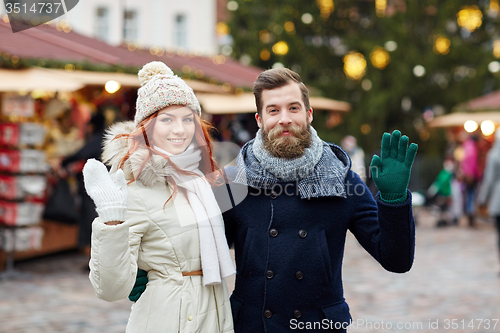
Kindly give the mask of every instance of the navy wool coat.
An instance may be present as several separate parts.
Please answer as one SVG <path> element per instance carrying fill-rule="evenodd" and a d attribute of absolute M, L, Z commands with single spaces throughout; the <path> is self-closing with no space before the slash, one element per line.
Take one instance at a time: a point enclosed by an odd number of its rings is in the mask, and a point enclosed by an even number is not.
<path fill-rule="evenodd" d="M 242 201 L 223 213 L 228 242 L 234 246 L 237 272 L 234 292 L 231 297 L 231 303 L 236 333 L 285 332 L 308 328 L 307 332 L 344 331 L 351 319 L 348 306 L 344 299 L 341 273 L 346 235 L 348 230 L 354 235 L 363 248 L 388 271 L 402 273 L 410 270 L 414 257 L 415 229 L 411 206 L 411 195 L 408 190 L 408 200 L 402 204 L 392 205 L 374 197 L 356 173 L 349 171 L 345 179 L 347 197 L 325 197 L 305 199 L 300 198 L 296 183 L 280 183 L 271 191 L 232 183 L 215 190 L 216 197 L 221 197 L 221 192 L 233 192 L 243 187 L 249 192 Z M 225 170 L 229 180 L 235 175 L 235 168 Z"/>

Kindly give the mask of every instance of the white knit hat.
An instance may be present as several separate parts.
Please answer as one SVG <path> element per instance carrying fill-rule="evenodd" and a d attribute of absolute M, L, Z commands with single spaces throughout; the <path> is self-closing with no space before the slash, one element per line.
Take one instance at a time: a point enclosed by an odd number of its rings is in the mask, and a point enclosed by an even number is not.
<path fill-rule="evenodd" d="M 184 105 L 197 112 L 198 115 L 201 116 L 201 107 L 192 89 L 179 77 L 175 75 L 169 67 L 162 62 L 154 61 L 145 65 L 138 73 L 139 79 L 142 87 L 138 91 L 138 96 L 136 104 L 136 111 L 134 121 L 136 126 L 147 117 L 164 108 L 171 105 Z"/>

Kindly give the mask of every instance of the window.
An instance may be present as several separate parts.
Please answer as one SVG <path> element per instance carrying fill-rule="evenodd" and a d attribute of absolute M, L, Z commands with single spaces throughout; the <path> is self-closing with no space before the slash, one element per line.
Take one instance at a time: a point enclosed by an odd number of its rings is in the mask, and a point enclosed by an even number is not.
<path fill-rule="evenodd" d="M 175 18 L 175 23 L 174 34 L 175 32 L 174 40 L 175 46 L 186 49 L 188 44 L 187 41 L 187 19 L 186 15 L 182 14 L 178 14 Z"/>
<path fill-rule="evenodd" d="M 102 7 L 98 7 L 96 10 L 96 14 L 94 26 L 94 36 L 98 39 L 105 41 L 108 41 L 109 35 L 109 12 L 108 8 Z"/>
<path fill-rule="evenodd" d="M 133 42 L 138 40 L 138 16 L 137 11 L 133 10 L 125 10 L 124 12 L 123 31 L 123 39 L 128 42 Z"/>

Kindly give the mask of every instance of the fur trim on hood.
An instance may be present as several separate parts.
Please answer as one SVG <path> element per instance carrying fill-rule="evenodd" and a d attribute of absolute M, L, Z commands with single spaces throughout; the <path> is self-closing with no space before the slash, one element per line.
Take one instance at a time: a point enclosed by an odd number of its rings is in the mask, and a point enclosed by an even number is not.
<path fill-rule="evenodd" d="M 114 124 L 107 129 L 104 138 L 102 160 L 105 164 L 111 167 L 111 172 L 115 172 L 121 160 L 125 157 L 128 152 L 129 146 L 129 140 L 125 138 L 118 138 L 113 140 L 118 134 L 131 134 L 135 129 L 134 121 L 128 121 Z M 153 154 L 144 167 L 144 169 L 136 179 L 146 186 L 152 186 L 158 182 L 165 183 L 165 177 L 169 175 L 174 170 L 166 159 L 159 155 Z M 129 181 L 133 179 L 132 175 L 136 175 L 144 160 L 148 158 L 149 154 L 148 150 L 140 146 L 123 165 L 123 169 L 126 179 Z"/>

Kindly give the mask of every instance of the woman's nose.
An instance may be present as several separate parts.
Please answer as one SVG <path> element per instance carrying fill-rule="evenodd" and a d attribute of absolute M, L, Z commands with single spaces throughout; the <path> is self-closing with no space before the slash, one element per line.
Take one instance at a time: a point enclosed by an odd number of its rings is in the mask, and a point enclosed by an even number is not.
<path fill-rule="evenodd" d="M 180 122 L 176 122 L 173 129 L 173 133 L 179 135 L 184 134 L 185 132 L 184 124 L 181 120 Z"/>

